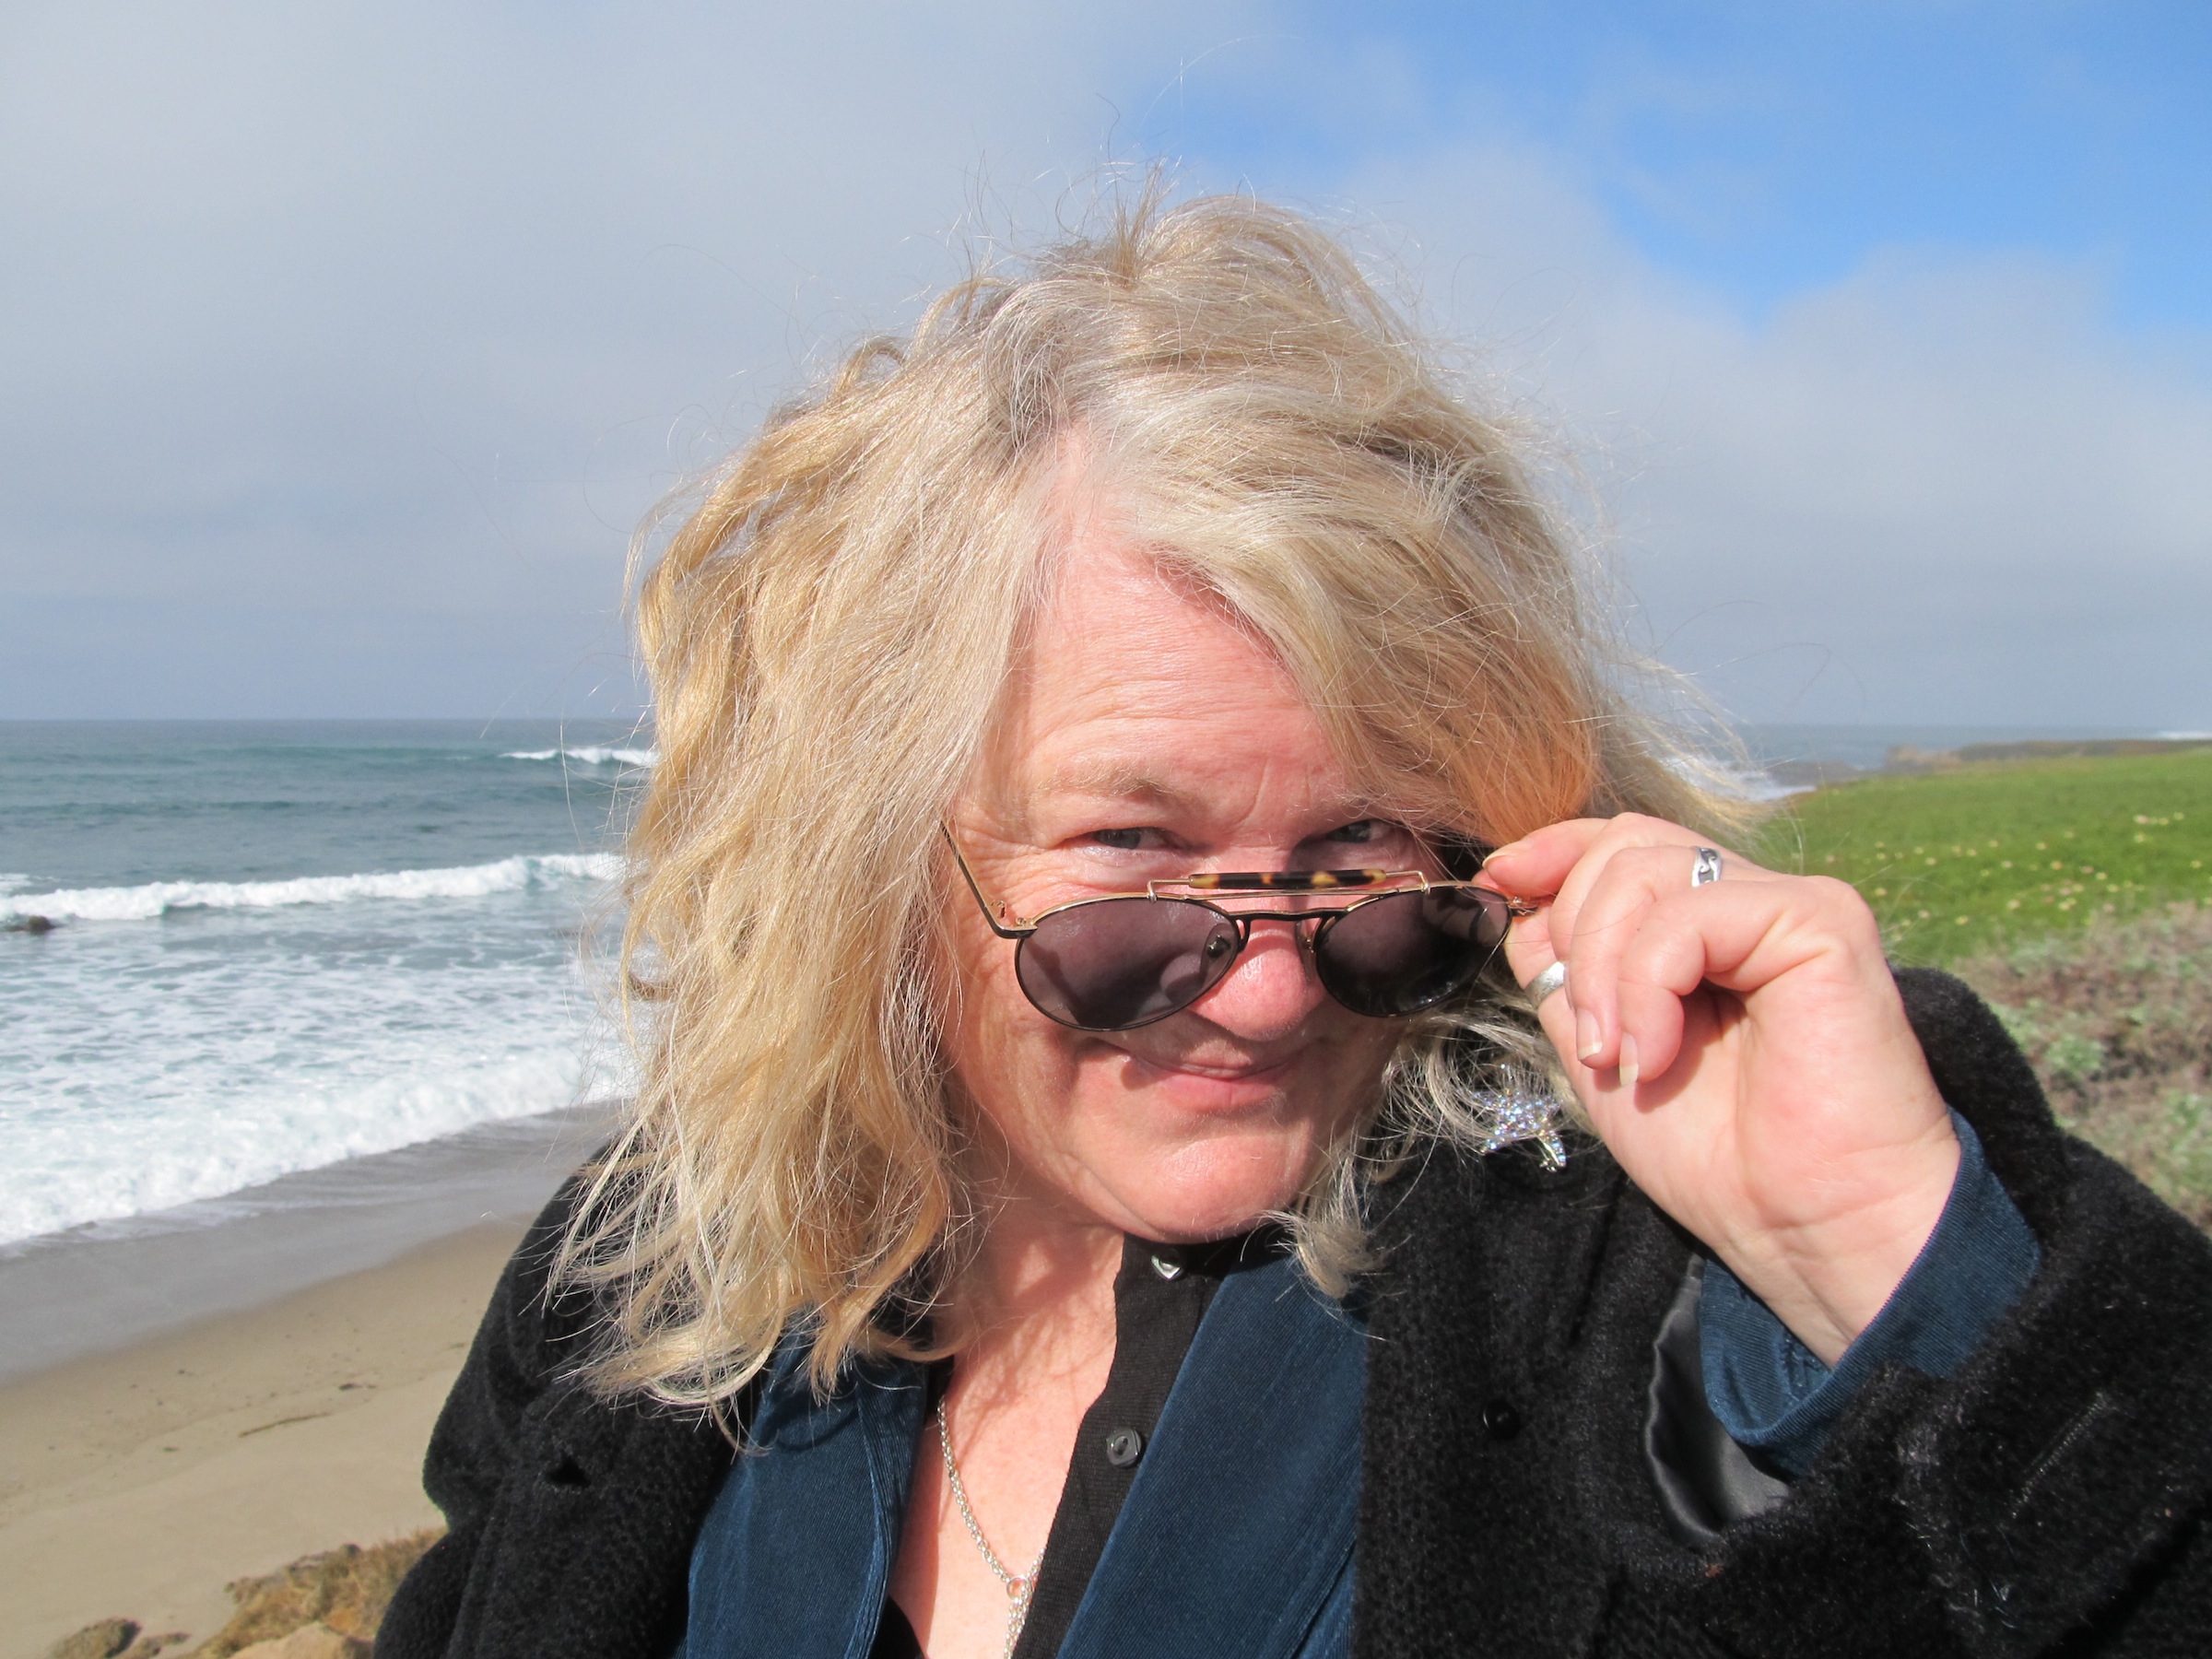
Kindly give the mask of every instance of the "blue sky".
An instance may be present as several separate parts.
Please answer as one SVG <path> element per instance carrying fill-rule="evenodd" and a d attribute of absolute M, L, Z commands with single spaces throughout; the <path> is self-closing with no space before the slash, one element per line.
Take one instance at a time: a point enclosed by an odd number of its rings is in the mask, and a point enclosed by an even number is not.
<path fill-rule="evenodd" d="M 1277 34 L 1226 42 L 1132 124 L 1153 144 L 1182 145 L 1243 170 L 1265 187 L 1325 176 L 1365 150 L 1413 150 L 1472 132 L 1539 142 L 1569 159 L 1623 230 L 1651 257 L 1753 311 L 1847 274 L 1878 246 L 2023 247 L 2107 270 L 2115 321 L 2133 326 L 2212 322 L 2212 8 L 2187 4 L 1690 5 L 1377 4 L 1284 7 Z M 1337 111 L 1275 96 L 1265 69 L 1272 47 L 1354 71 L 1389 99 Z"/>
<path fill-rule="evenodd" d="M 1128 0 L 1115 7 L 877 0 L 808 11 L 748 3 L 504 5 L 17 0 L 0 23 L 0 716 L 594 714 L 635 702 L 618 606 L 626 540 L 659 495 L 722 453 L 843 339 L 901 320 L 982 241 L 1017 243 L 1077 208 L 1111 168 L 1167 161 L 1182 189 L 1251 188 L 1319 213 L 1437 333 L 1465 343 L 1476 387 L 1546 433 L 1548 474 L 1618 578 L 1637 635 L 1745 719 L 2212 727 L 2205 617 L 2212 615 L 2212 8 L 2123 4 L 1325 6 L 1293 0 Z"/>

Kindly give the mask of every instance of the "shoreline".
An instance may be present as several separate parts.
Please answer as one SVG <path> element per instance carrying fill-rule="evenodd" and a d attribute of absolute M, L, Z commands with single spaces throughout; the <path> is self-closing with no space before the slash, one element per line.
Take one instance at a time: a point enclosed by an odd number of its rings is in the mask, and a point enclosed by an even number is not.
<path fill-rule="evenodd" d="M 246 1311 L 341 1277 L 388 1263 L 439 1239 L 483 1225 L 525 1224 L 609 1132 L 617 1111 L 612 1102 L 598 1102 L 479 1125 L 456 1135 L 302 1171 L 218 1198 L 0 1245 L 0 1386 L 92 1356 L 120 1350 L 219 1314 Z"/>
<path fill-rule="evenodd" d="M 542 1204 L 609 1131 L 615 1110 L 605 1102 L 505 1123 L 290 1176 L 217 1200 L 17 1242 L 0 1253 L 0 1659 L 40 1659 L 53 1641 L 102 1618 L 128 1617 L 151 1633 L 184 1630 L 202 1641 L 230 1616 L 225 1584 L 350 1542 L 367 1547 L 440 1522 L 418 1480 L 428 1438 L 500 1271 Z"/>

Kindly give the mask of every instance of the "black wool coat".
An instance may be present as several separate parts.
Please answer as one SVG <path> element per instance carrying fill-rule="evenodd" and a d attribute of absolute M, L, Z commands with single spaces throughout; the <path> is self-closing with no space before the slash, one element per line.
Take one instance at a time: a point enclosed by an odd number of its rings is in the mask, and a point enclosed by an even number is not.
<path fill-rule="evenodd" d="M 1988 1010 L 1946 975 L 1900 973 L 1910 1014 L 1944 1097 L 1969 1121 L 2044 1252 L 2037 1279 L 1966 1365 L 1947 1381 L 1891 1366 L 1865 1384 L 1817 1461 L 1779 1504 L 1692 1545 L 1668 1524 L 1645 1450 L 1656 1336 L 1694 1248 L 1599 1150 L 1552 1171 L 1517 1147 L 1482 1159 L 1441 1155 L 1383 1196 L 1371 1309 L 1355 1642 L 1363 1659 L 1444 1656 L 1962 1655 L 2212 1654 L 2212 1244 L 2116 1166 L 2057 1129 L 2027 1064 Z M 425 1482 L 452 1527 L 401 1586 L 377 1642 L 378 1659 L 664 1659 L 682 1630 L 691 1541 L 733 1456 L 716 1427 L 646 1402 L 605 1403 L 566 1380 L 591 1326 L 588 1306 L 546 1294 L 546 1262 L 573 1198 L 563 1191 L 508 1267 L 430 1443 Z"/>

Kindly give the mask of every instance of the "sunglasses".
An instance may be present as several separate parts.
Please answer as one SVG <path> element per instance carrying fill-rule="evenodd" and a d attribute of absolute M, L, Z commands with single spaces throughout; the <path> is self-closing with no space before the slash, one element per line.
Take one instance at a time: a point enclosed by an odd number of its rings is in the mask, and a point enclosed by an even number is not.
<path fill-rule="evenodd" d="M 1512 920 L 1539 908 L 1467 881 L 1431 879 L 1419 872 L 1352 869 L 1261 873 L 1206 872 L 1147 882 L 1145 890 L 1075 900 L 1022 922 L 987 897 L 947 826 L 939 827 L 993 933 L 1017 944 L 1016 974 L 1025 996 L 1050 1019 L 1078 1030 L 1120 1032 L 1157 1022 L 1188 1007 L 1226 977 L 1248 945 L 1254 922 L 1314 923 L 1309 945 L 1322 985 L 1342 1006 L 1372 1018 L 1407 1016 L 1441 1003 L 1473 983 L 1498 951 Z M 1215 902 L 1162 888 L 1299 895 L 1298 908 L 1229 911 Z M 1302 902 L 1304 896 L 1383 887 L 1340 902 Z"/>

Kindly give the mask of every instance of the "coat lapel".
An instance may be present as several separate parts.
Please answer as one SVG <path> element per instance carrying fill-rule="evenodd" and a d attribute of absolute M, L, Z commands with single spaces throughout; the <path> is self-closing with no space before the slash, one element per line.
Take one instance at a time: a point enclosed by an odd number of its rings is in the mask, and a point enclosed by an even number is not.
<path fill-rule="evenodd" d="M 805 1343 L 793 1342 L 779 1354 L 741 1454 L 700 1531 L 691 1561 L 688 1624 L 677 1659 L 731 1659 L 757 1654 L 793 1659 L 865 1659 L 880 1620 L 909 1497 L 914 1450 L 925 1410 L 926 1375 L 919 1365 L 880 1361 L 857 1368 L 829 1400 L 817 1400 L 806 1381 Z"/>
<path fill-rule="evenodd" d="M 1364 1326 L 1313 1288 L 1291 1260 L 1286 1259 L 1226 1279 L 1198 1330 L 1116 1525 L 1059 1653 L 1062 1659 L 1104 1659 L 1140 1651 L 1152 1659 L 1278 1659 L 1345 1648 L 1360 1472 L 1366 1336 Z"/>

